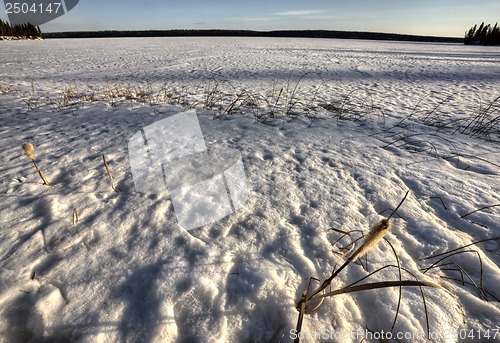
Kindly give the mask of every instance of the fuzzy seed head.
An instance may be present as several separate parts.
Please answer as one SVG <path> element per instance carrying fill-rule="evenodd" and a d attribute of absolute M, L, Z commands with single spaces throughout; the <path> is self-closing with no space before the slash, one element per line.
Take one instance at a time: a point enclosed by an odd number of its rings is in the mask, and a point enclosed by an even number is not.
<path fill-rule="evenodd" d="M 23 151 L 28 157 L 29 158 L 33 161 L 35 159 L 35 155 L 34 146 L 30 143 L 24 143 L 22 147 Z"/>
<path fill-rule="evenodd" d="M 373 226 L 369 232 L 365 237 L 362 244 L 353 254 L 349 259 L 350 262 L 354 262 L 357 259 L 365 254 L 375 246 L 385 235 L 391 229 L 391 225 L 390 220 L 384 219 L 379 221 L 376 225 Z"/>

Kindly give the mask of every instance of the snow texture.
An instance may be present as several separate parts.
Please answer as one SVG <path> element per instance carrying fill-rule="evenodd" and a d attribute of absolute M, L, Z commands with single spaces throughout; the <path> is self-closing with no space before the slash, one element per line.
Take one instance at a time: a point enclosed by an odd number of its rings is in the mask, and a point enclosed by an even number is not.
<path fill-rule="evenodd" d="M 424 288 L 432 342 L 499 341 L 500 240 L 484 242 L 465 248 L 469 251 L 442 260 L 449 265 L 424 271 L 440 258 L 424 259 L 478 241 L 500 236 L 500 207 L 492 207 L 461 217 L 477 209 L 500 203 L 500 156 L 498 131 L 476 137 L 421 119 L 435 107 L 441 118 L 458 118 L 478 110 L 478 94 L 483 108 L 500 96 L 500 49 L 460 45 L 336 40 L 244 38 L 157 38 L 153 39 L 99 39 L 1 42 L 0 52 L 0 342 L 291 342 L 299 312 L 295 308 L 310 278 L 327 279 L 350 237 L 341 238 L 340 230 L 358 238 L 399 204 L 408 189 L 411 193 L 392 220 L 392 230 L 384 237 L 392 244 L 402 266 L 421 280 L 436 282 L 448 290 Z M 238 150 L 245 173 L 248 199 L 236 199 L 240 208 L 214 223 L 187 232 L 179 225 L 169 192 L 138 192 L 130 167 L 129 146 L 132 137 L 145 128 L 186 110 L 184 105 L 128 99 L 83 101 L 60 107 L 65 88 L 88 93 L 118 84 L 159 89 L 166 84 L 179 91 L 196 112 L 208 151 Z M 391 332 L 399 296 L 399 288 L 389 288 L 330 297 L 316 312 L 304 317 L 302 342 L 359 342 L 364 338 L 353 333 Z M 240 113 L 213 120 L 215 110 L 202 108 L 207 88 L 214 79 L 223 80 L 228 97 L 242 90 L 263 94 L 282 91 L 283 98 L 298 84 L 295 96 L 306 101 L 313 99 L 326 106 L 314 106 L 314 121 L 304 115 L 290 121 L 277 117 L 272 126 L 258 122 L 248 107 Z M 407 334 L 400 342 L 426 342 L 427 330 L 423 301 L 418 287 L 404 288 L 394 332 Z M 356 263 L 351 264 L 333 280 L 332 289 L 341 288 L 386 265 L 397 264 L 391 247 L 383 240 Z M 36 162 L 52 185 L 44 186 L 31 161 L 22 152 L 23 142 L 35 145 Z M 362 282 L 398 280 L 397 268 L 387 268 Z M 101 157 L 105 156 L 120 193 L 113 191 Z M 369 102 L 370 111 L 346 103 L 355 96 Z M 351 110 L 342 118 L 325 105 L 342 106 Z M 211 209 L 218 204 L 216 197 L 201 199 Z M 460 279 L 459 266 L 467 285 L 450 279 Z M 479 338 L 478 334 L 490 332 L 491 339 Z M 415 279 L 405 271 L 402 279 Z M 471 283 L 489 292 L 482 294 Z"/>

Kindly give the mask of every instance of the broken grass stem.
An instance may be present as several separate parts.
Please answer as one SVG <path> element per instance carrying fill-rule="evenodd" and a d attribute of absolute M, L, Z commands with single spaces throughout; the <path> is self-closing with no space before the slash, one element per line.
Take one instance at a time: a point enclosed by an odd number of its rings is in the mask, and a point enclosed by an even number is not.
<path fill-rule="evenodd" d="M 46 178 L 42 172 L 37 165 L 34 159 L 32 159 L 32 161 L 37 171 L 42 179 L 44 183 L 44 185 L 49 186 L 50 186 L 50 183 Z"/>
<path fill-rule="evenodd" d="M 303 320 L 306 308 L 307 300 L 307 290 L 305 290 L 302 297 L 301 301 L 300 301 L 298 306 L 300 306 L 298 310 L 299 310 L 299 317 L 297 322 L 296 331 L 296 332 L 300 333 L 302 328 Z M 294 343 L 300 343 L 300 338 L 298 335 L 294 341 Z"/>
<path fill-rule="evenodd" d="M 73 225 L 76 225 L 78 222 L 78 214 L 76 206 L 73 211 L 73 216 L 72 221 Z"/>
<path fill-rule="evenodd" d="M 108 166 L 107 161 L 106 163 L 105 155 L 102 155 L 102 157 L 105 167 L 107 173 L 110 179 L 112 187 L 115 192 L 120 192 L 121 190 L 115 186 L 113 178 Z"/>

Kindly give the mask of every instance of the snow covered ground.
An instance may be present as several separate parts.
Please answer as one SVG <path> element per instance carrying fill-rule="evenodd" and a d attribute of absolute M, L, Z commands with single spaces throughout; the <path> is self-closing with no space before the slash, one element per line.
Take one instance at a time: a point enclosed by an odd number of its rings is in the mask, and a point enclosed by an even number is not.
<path fill-rule="evenodd" d="M 387 236 L 405 270 L 402 279 L 433 281 L 450 291 L 424 287 L 431 342 L 500 341 L 500 240 L 487 240 L 500 236 L 500 207 L 495 206 L 467 215 L 476 209 L 500 204 L 500 153 L 499 144 L 500 48 L 437 44 L 302 39 L 230 38 L 159 38 L 143 39 L 60 40 L 1 42 L 0 54 L 0 342 L 293 342 L 298 313 L 295 307 L 310 278 L 327 279 L 349 239 L 339 232 L 351 232 L 352 240 L 361 237 L 374 223 L 390 214 L 409 189 L 409 195 L 394 218 L 392 231 Z M 245 171 L 248 200 L 241 209 L 214 223 L 189 231 L 179 226 L 170 195 L 137 193 L 129 161 L 128 141 L 143 128 L 181 112 L 195 109 L 208 150 L 231 148 L 240 151 Z M 340 295 L 327 299 L 317 311 L 304 317 L 301 342 L 342 342 L 379 341 L 376 334 L 393 332 L 392 342 L 426 342 L 427 330 L 424 304 L 418 287 L 403 288 L 399 314 L 393 328 L 400 288 L 389 288 Z M 342 271 L 331 285 L 334 291 L 397 261 L 389 244 L 381 241 L 365 258 Z M 21 147 L 26 142 L 34 144 L 37 163 L 52 185 L 46 187 Z M 388 268 L 370 276 L 365 283 L 400 279 L 396 268 Z M 113 190 L 102 160 L 104 154 L 120 193 Z M 425 259 L 481 240 L 457 253 Z M 437 268 L 425 269 L 446 256 Z"/>

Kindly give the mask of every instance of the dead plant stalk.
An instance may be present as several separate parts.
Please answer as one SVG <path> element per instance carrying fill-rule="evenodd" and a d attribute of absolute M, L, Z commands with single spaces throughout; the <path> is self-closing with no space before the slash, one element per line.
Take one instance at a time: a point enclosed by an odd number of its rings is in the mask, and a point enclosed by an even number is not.
<path fill-rule="evenodd" d="M 389 217 L 381 220 L 371 228 L 369 232 L 365 237 L 361 246 L 352 253 L 352 254 L 339 269 L 333 271 L 331 276 L 324 281 L 311 295 L 307 295 L 311 283 L 310 281 L 309 286 L 302 294 L 301 299 L 297 305 L 297 310 L 299 311 L 299 315 L 296 328 L 296 332 L 300 334 L 305 314 L 314 311 L 322 305 L 322 301 L 327 297 L 332 297 L 337 295 L 368 290 L 378 289 L 392 287 L 406 287 L 410 286 L 425 287 L 430 287 L 444 289 L 443 287 L 435 283 L 415 280 L 401 280 L 401 273 L 399 281 L 376 282 L 355 286 L 352 284 L 346 287 L 325 293 L 325 289 L 330 286 L 334 278 L 351 263 L 366 254 L 381 241 L 391 228 L 391 220 L 406 199 L 409 193 L 409 190 L 394 211 L 393 210 Z M 308 312 L 306 307 L 314 300 L 320 303 Z M 300 335 L 298 335 L 294 342 L 300 343 Z M 400 267 L 397 268 L 401 271 Z"/>
<path fill-rule="evenodd" d="M 22 147 L 23 151 L 32 162 L 41 178 L 42 178 L 44 185 L 49 186 L 50 186 L 50 183 L 46 178 L 43 173 L 38 166 L 35 161 L 35 153 L 33 144 L 29 143 L 24 143 Z"/>

